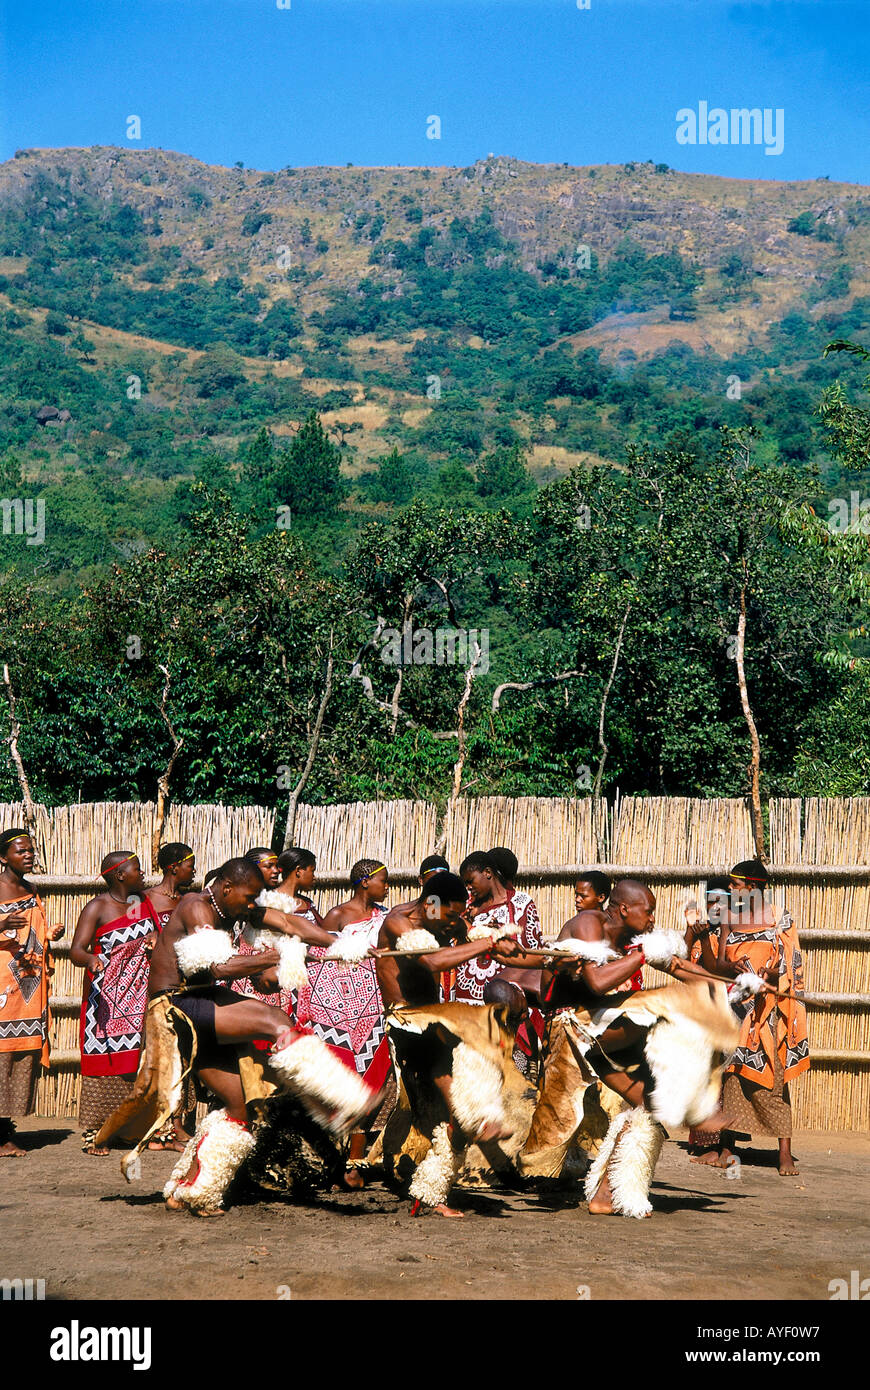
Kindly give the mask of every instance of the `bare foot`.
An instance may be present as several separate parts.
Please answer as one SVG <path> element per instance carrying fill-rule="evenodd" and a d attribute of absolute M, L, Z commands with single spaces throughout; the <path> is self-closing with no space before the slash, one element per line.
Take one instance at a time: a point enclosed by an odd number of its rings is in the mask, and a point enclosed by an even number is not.
<path fill-rule="evenodd" d="M 363 1189 L 365 1185 L 364 1176 L 358 1167 L 348 1167 L 343 1175 L 342 1181 L 345 1188 L 353 1191 Z"/>
<path fill-rule="evenodd" d="M 160 1151 L 169 1150 L 177 1152 L 183 1152 L 186 1148 L 186 1143 L 177 1138 L 163 1140 L 155 1139 L 148 1143 L 147 1148 L 153 1151 Z"/>
<path fill-rule="evenodd" d="M 165 1199 L 165 1206 L 167 1211 L 176 1213 L 184 1211 L 186 1209 L 186 1205 L 172 1196 Z"/>
<path fill-rule="evenodd" d="M 201 1209 L 189 1207 L 190 1214 L 199 1218 L 204 1219 L 223 1217 L 228 1213 L 222 1208 L 209 1208 Z"/>
<path fill-rule="evenodd" d="M 26 1156 L 26 1151 L 17 1146 L 14 1142 L 10 1141 L 0 1146 L 0 1157 L 20 1158 Z"/>
<path fill-rule="evenodd" d="M 779 1161 L 778 1170 L 780 1176 L 795 1176 L 799 1175 L 799 1170 L 796 1162 L 791 1152 L 790 1143 L 780 1143 L 779 1154 Z"/>
<path fill-rule="evenodd" d="M 719 1154 L 718 1149 L 711 1149 L 690 1158 L 690 1162 L 712 1166 L 720 1166 L 718 1162 Z"/>
<path fill-rule="evenodd" d="M 588 1204 L 589 1214 L 598 1215 L 609 1215 L 614 1214 L 612 1194 L 608 1179 L 605 1174 L 596 1192 Z"/>
<path fill-rule="evenodd" d="M 110 1149 L 105 1147 L 96 1148 L 92 1145 L 88 1145 L 82 1152 L 89 1156 L 108 1156 L 110 1153 Z"/>
<path fill-rule="evenodd" d="M 464 1218 L 465 1213 L 451 1208 L 445 1204 L 438 1204 L 430 1208 L 424 1208 L 420 1199 L 415 1199 L 411 1209 L 411 1216 L 417 1218 L 422 1216 L 426 1212 L 431 1211 L 435 1212 L 444 1217 L 453 1218 Z"/>
<path fill-rule="evenodd" d="M 713 1162 L 712 1166 L 719 1168 L 726 1168 L 737 1159 L 737 1155 L 732 1151 L 724 1148 L 720 1150 L 717 1158 Z"/>

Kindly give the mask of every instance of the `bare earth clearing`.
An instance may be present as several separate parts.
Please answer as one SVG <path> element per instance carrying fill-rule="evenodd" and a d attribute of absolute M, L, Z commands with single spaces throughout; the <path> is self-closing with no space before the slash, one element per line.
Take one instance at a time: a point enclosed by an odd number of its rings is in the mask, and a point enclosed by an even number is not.
<path fill-rule="evenodd" d="M 778 1177 L 770 1140 L 757 1142 L 735 1181 L 721 1171 L 690 1163 L 676 1136 L 665 1147 L 652 1192 L 655 1213 L 649 1221 L 589 1217 L 577 1191 L 539 1196 L 510 1192 L 459 1192 L 456 1204 L 467 1212 L 465 1220 L 411 1219 L 408 1205 L 379 1184 L 361 1194 L 326 1194 L 317 1205 L 299 1206 L 269 1197 L 212 1222 L 166 1213 L 158 1192 L 175 1159 L 168 1154 L 145 1153 L 142 1181 L 127 1186 L 120 1175 L 117 1153 L 102 1159 L 82 1155 L 74 1121 L 31 1119 L 18 1124 L 28 1158 L 2 1161 L 2 1278 L 45 1278 L 47 1299 L 452 1299 L 681 1299 L 828 1300 L 830 1279 L 870 1276 L 870 1222 L 866 1197 L 870 1172 L 870 1135 L 798 1135 L 793 1145 L 803 1171 L 797 1180 Z"/>

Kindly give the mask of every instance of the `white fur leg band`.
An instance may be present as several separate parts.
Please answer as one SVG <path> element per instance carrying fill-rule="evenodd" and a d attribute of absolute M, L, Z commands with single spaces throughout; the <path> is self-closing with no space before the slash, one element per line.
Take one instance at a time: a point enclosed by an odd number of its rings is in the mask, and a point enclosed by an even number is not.
<path fill-rule="evenodd" d="M 225 1194 L 238 1169 L 254 1148 L 255 1140 L 246 1124 L 231 1119 L 223 1109 L 210 1113 L 203 1122 L 192 1142 L 197 1164 L 192 1180 L 183 1180 L 183 1175 L 189 1167 L 193 1154 L 188 1157 L 189 1145 L 182 1156 L 164 1190 L 164 1198 L 172 1197 L 195 1211 L 214 1211 L 220 1209 Z"/>
<path fill-rule="evenodd" d="M 345 1134 L 374 1107 L 380 1097 L 356 1073 L 339 1061 L 322 1040 L 312 1035 L 305 1035 L 270 1056 L 270 1065 L 284 1086 L 296 1095 L 315 1121 L 337 1135 Z"/>
<path fill-rule="evenodd" d="M 592 1200 L 603 1180 L 617 1140 L 624 1124 L 628 1121 L 629 1110 L 616 1115 L 611 1122 L 597 1154 L 585 1177 L 585 1195 L 588 1202 Z"/>
<path fill-rule="evenodd" d="M 411 1197 L 425 1206 L 432 1207 L 445 1204 L 458 1171 L 460 1156 L 455 1153 L 451 1144 L 448 1124 L 443 1122 L 434 1129 L 431 1149 L 416 1169 L 409 1190 Z"/>
<path fill-rule="evenodd" d="M 646 961 L 653 966 L 660 967 L 667 966 L 673 957 L 687 958 L 688 950 L 684 937 L 677 931 L 659 929 L 636 935 L 630 944 L 641 947 Z"/>
<path fill-rule="evenodd" d="M 227 932 L 213 928 L 202 927 L 187 935 L 181 937 L 175 944 L 175 950 L 181 974 L 188 980 L 210 970 L 211 966 L 225 963 L 235 954 L 232 942 Z"/>
<path fill-rule="evenodd" d="M 651 1214 L 652 1207 L 649 1201 L 649 1192 L 655 1168 L 664 1140 L 664 1132 L 648 1112 L 640 1107 L 618 1115 L 611 1124 L 601 1149 L 586 1179 L 586 1197 L 591 1200 L 606 1173 L 610 1186 L 614 1211 L 626 1216 L 641 1219 Z"/>
<path fill-rule="evenodd" d="M 505 1122 L 502 1073 L 495 1063 L 461 1041 L 454 1050 L 451 1087 L 451 1108 L 458 1123 L 464 1132 L 473 1138 L 484 1126 L 493 1124 L 503 1127 Z"/>
<path fill-rule="evenodd" d="M 166 1201 L 174 1195 L 177 1187 L 190 1169 L 198 1143 L 206 1127 L 218 1112 L 213 1112 L 206 1116 L 203 1122 L 197 1128 L 194 1134 L 188 1141 L 183 1151 L 180 1155 L 163 1189 L 163 1196 Z"/>

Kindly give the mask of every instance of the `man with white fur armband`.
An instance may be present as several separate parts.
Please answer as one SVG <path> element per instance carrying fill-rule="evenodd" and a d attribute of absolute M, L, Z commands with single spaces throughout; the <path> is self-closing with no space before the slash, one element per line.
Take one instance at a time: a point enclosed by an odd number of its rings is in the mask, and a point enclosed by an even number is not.
<path fill-rule="evenodd" d="M 257 977 L 259 989 L 274 989 L 283 954 L 271 946 L 253 955 L 238 955 L 233 944 L 233 926 L 243 919 L 300 941 L 332 941 L 321 927 L 302 918 L 254 906 L 265 884 L 259 869 L 246 858 L 228 860 L 201 893 L 188 893 L 172 914 L 155 947 L 151 965 L 145 1053 L 131 1099 L 118 1109 L 100 1133 L 103 1138 L 137 1120 L 147 1131 L 121 1164 L 126 1177 L 137 1153 L 174 1105 L 184 1077 L 191 1069 L 223 1105 L 207 1115 L 183 1153 L 164 1190 L 167 1209 L 205 1216 L 222 1215 L 222 1199 L 238 1169 L 255 1147 L 246 1108 L 280 1090 L 291 1092 L 322 1128 L 342 1136 L 378 1100 L 370 1088 L 333 1057 L 321 1039 L 295 1031 L 283 1010 L 232 991 L 228 985 L 244 975 Z M 251 1045 L 256 1039 L 271 1043 L 270 1052 L 256 1054 Z"/>
<path fill-rule="evenodd" d="M 664 1127 L 700 1123 L 716 1108 L 722 1071 L 739 1034 L 724 983 L 686 960 L 687 950 L 682 933 L 655 929 L 655 897 L 644 883 L 625 879 L 615 884 L 605 911 L 581 911 L 565 925 L 554 947 L 555 961 L 543 972 L 542 993 L 552 1013 L 544 1081 L 532 1126 L 520 1163 L 526 1174 L 555 1174 L 584 1118 L 584 1103 L 596 1094 L 598 1078 L 628 1105 L 612 1120 L 585 1180 L 589 1212 L 596 1215 L 620 1214 L 640 1218 L 650 1215 L 649 1189 L 665 1135 Z M 627 987 L 644 962 L 672 975 L 679 983 L 648 990 Z"/>

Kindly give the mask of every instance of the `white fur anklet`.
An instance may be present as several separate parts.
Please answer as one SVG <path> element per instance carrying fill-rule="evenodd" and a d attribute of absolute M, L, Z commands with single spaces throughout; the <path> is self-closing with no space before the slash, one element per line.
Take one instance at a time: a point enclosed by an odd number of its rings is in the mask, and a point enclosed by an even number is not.
<path fill-rule="evenodd" d="M 585 1182 L 585 1195 L 587 1201 L 591 1201 L 595 1195 L 604 1177 L 618 1137 L 629 1116 L 630 1111 L 624 1111 L 614 1117 L 610 1124 L 596 1156 L 586 1175 Z"/>
<path fill-rule="evenodd" d="M 505 1121 L 503 1098 L 503 1076 L 496 1064 L 468 1045 L 461 1042 L 455 1047 L 450 1091 L 452 1111 L 462 1130 L 472 1138 L 486 1125 L 495 1124 L 503 1128 Z"/>
<path fill-rule="evenodd" d="M 359 1119 L 371 1111 L 380 1097 L 358 1075 L 338 1060 L 323 1041 L 314 1035 L 305 1035 L 270 1056 L 270 1065 L 284 1086 L 295 1094 L 315 1121 L 336 1135 L 343 1135 L 350 1131 Z"/>
<path fill-rule="evenodd" d="M 206 1116 L 202 1123 L 198 1126 L 193 1135 L 188 1141 L 183 1151 L 180 1155 L 163 1189 L 163 1196 L 166 1201 L 174 1195 L 176 1189 L 191 1167 L 198 1142 L 205 1132 L 205 1128 L 216 1114 L 221 1112 L 212 1112 Z"/>
<path fill-rule="evenodd" d="M 625 1216 L 641 1219 L 651 1214 L 652 1210 L 648 1197 L 654 1172 L 664 1141 L 664 1131 L 644 1109 L 638 1108 L 619 1114 L 609 1128 L 601 1150 L 587 1176 L 586 1183 L 586 1200 L 592 1200 L 606 1172 L 611 1190 L 613 1210 Z"/>
<path fill-rule="evenodd" d="M 431 1149 L 416 1169 L 409 1188 L 409 1195 L 424 1206 L 433 1207 L 445 1204 L 458 1171 L 461 1155 L 456 1154 L 450 1141 L 450 1133 L 448 1123 L 442 1122 L 434 1130 Z"/>
<path fill-rule="evenodd" d="M 203 1123 L 195 1150 L 198 1168 L 193 1181 L 177 1181 L 174 1190 L 169 1195 L 196 1211 L 214 1211 L 221 1208 L 224 1195 L 241 1164 L 254 1148 L 255 1140 L 246 1124 L 232 1120 L 223 1109 L 210 1114 Z"/>

